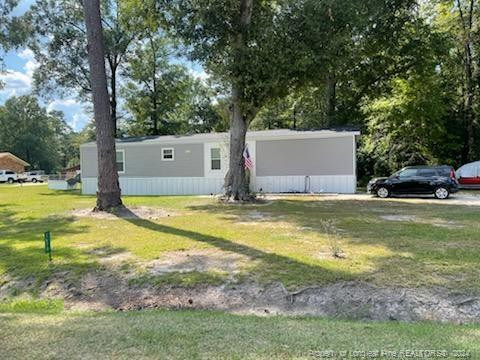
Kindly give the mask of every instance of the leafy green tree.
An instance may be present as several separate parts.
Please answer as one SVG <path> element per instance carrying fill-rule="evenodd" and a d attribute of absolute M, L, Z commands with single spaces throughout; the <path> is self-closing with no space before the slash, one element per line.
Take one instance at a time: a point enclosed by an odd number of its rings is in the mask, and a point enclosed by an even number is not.
<path fill-rule="evenodd" d="M 10 14 L 13 9 L 17 4 L 19 0 L 6 0 L 0 4 L 0 51 L 3 51 L 9 48 L 11 44 L 10 36 L 10 30 L 9 26 Z M 2 53 L 0 52 L 0 61 L 4 59 L 1 57 Z"/>
<path fill-rule="evenodd" d="M 2 0 L 0 3 L 0 72 L 4 71 L 3 56 L 4 52 L 23 43 L 28 36 L 28 32 L 24 22 L 18 17 L 12 15 L 12 11 L 18 4 L 19 0 Z M 0 81 L 0 88 L 2 87 L 2 83 Z"/>
<path fill-rule="evenodd" d="M 293 3 L 289 1 L 231 0 L 216 1 L 202 0 L 173 0 L 167 2 L 165 21 L 171 31 L 182 39 L 190 51 L 189 56 L 193 59 L 200 61 L 215 77 L 229 89 L 230 109 L 230 157 L 229 171 L 225 180 L 226 195 L 237 200 L 249 200 L 249 194 L 242 154 L 245 146 L 245 135 L 250 124 L 262 107 L 271 100 L 285 95 L 291 86 L 305 79 L 309 69 L 324 64 L 323 55 L 331 42 L 332 16 L 330 11 L 333 6 L 341 12 L 341 7 L 336 7 L 335 2 L 302 1 Z M 339 27 L 345 26 L 345 21 L 339 20 Z M 312 37 L 308 30 L 315 30 Z M 309 48 L 314 43 L 316 48 Z M 314 54 L 320 50 L 322 54 Z"/>
<path fill-rule="evenodd" d="M 452 61 L 444 69 L 447 75 L 455 75 L 449 79 L 456 83 L 459 90 L 457 111 L 460 118 L 463 131 L 462 163 L 477 159 L 480 149 L 477 139 L 479 130 L 478 123 L 480 116 L 480 109 L 477 105 L 480 99 L 480 4 L 473 0 L 440 0 L 433 3 L 432 18 L 437 29 L 450 37 L 451 41 L 450 53 Z"/>
<path fill-rule="evenodd" d="M 48 172 L 52 172 L 61 169 L 68 161 L 68 157 L 72 155 L 67 151 L 68 143 L 68 138 L 72 132 L 66 123 L 61 112 L 47 112 L 47 110 L 39 105 L 38 100 L 32 96 L 22 96 L 9 98 L 3 107 L 0 107 L 0 149 L 3 151 L 9 151 L 26 160 L 35 169 L 42 169 Z"/>
<path fill-rule="evenodd" d="M 374 88 L 382 78 L 393 55 L 379 47 L 393 41 L 400 48 L 402 38 L 397 40 L 396 33 L 404 24 L 406 16 L 415 4 L 415 0 L 377 0 L 360 2 L 317 0 L 281 1 L 240 0 L 236 1 L 170 0 L 165 21 L 174 28 L 175 35 L 179 36 L 190 46 L 192 58 L 200 61 L 230 89 L 231 110 L 230 169 L 225 182 L 227 195 L 237 199 L 248 199 L 242 155 L 246 130 L 262 109 L 270 105 L 281 110 L 283 120 L 274 125 L 271 120 L 266 120 L 267 127 L 289 123 L 296 127 L 303 108 L 307 111 L 315 107 L 315 114 L 321 114 L 320 124 L 332 124 L 339 122 L 338 111 L 342 105 L 338 100 L 339 88 L 353 88 L 351 72 L 363 75 L 366 83 L 358 87 L 357 98 L 348 97 L 358 104 L 365 94 L 363 87 Z M 281 103 L 277 100 L 295 92 L 302 94 L 303 99 L 291 99 L 290 106 Z M 316 122 L 304 115 L 305 126 Z M 357 114 L 361 113 L 360 106 L 356 106 Z M 370 69 L 375 69 L 376 73 L 372 75 Z M 403 71 L 400 66 L 396 71 Z"/>
<path fill-rule="evenodd" d="M 35 39 L 29 45 L 35 55 L 35 59 L 39 64 L 35 72 L 34 78 L 37 91 L 43 95 L 53 95 L 71 96 L 74 91 L 85 101 L 91 94 L 91 87 L 89 74 L 86 33 L 82 3 L 75 0 L 37 0 L 25 17 L 31 25 L 36 35 Z M 116 130 L 118 119 L 118 90 L 119 75 L 124 64 L 128 52 L 131 47 L 141 36 L 142 30 L 135 26 L 135 19 L 124 16 L 120 0 L 105 0 L 101 1 L 102 13 L 103 32 L 105 40 L 105 57 L 107 66 L 108 86 L 110 97 L 111 116 Z"/>
<path fill-rule="evenodd" d="M 211 91 L 199 80 L 193 77 L 185 66 L 171 63 L 171 59 L 174 54 L 174 50 L 167 39 L 159 34 L 149 34 L 144 42 L 140 43 L 132 53 L 124 76 L 129 82 L 121 89 L 126 101 L 125 105 L 132 115 L 127 132 L 132 135 L 159 135 L 211 131 L 218 118 L 211 105 L 212 97 Z"/>

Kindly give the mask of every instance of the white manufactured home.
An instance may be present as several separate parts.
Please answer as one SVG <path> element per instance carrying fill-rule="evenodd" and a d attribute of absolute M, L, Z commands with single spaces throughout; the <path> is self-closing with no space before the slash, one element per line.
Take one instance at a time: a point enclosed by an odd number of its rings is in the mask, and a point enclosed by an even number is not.
<path fill-rule="evenodd" d="M 315 131 L 269 130 L 267 131 L 252 131 L 247 134 L 247 144 L 253 165 L 251 172 L 251 189 L 257 192 L 276 193 L 306 192 L 323 193 L 354 193 L 356 189 L 356 138 L 361 134 L 357 131 L 346 131 L 324 130 Z M 116 143 L 117 151 L 117 165 L 123 195 L 177 195 L 218 194 L 223 191 L 224 178 L 228 168 L 229 133 L 211 133 L 180 136 L 162 136 L 118 139 Z M 81 161 L 82 193 L 87 194 L 95 194 L 97 189 L 97 151 L 95 143 L 86 143 L 80 147 Z"/>

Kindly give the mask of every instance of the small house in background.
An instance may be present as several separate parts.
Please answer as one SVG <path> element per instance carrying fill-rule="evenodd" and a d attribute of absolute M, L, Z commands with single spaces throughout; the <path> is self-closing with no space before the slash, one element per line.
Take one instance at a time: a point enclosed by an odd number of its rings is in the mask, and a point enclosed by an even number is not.
<path fill-rule="evenodd" d="M 246 142 L 248 148 L 246 161 L 250 169 L 250 179 L 251 189 L 256 192 L 275 193 L 354 193 L 356 189 L 356 138 L 361 134 L 357 131 L 338 129 L 312 131 L 280 130 L 254 131 L 247 133 Z M 121 190 L 123 195 L 177 195 L 218 194 L 223 192 L 224 178 L 228 170 L 229 158 L 229 133 L 211 133 L 180 136 L 164 136 L 116 139 L 116 156 Z M 82 189 L 83 194 L 95 194 L 97 190 L 97 150 L 95 142 L 91 142 L 80 146 Z"/>
<path fill-rule="evenodd" d="M 0 169 L 7 170 L 11 170 L 15 172 L 20 174 L 25 172 L 25 168 L 29 166 L 30 166 L 30 164 L 9 152 L 0 152 Z"/>
<path fill-rule="evenodd" d="M 68 179 L 76 177 L 80 172 L 80 164 L 79 164 L 72 167 L 68 168 L 65 169 L 60 172 L 61 177 Z"/>

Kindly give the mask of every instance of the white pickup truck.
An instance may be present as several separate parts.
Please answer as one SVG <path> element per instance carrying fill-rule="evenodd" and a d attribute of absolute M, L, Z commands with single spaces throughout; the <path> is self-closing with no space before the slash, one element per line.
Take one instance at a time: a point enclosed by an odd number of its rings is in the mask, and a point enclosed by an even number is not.
<path fill-rule="evenodd" d="M 23 181 L 28 182 L 32 182 L 34 183 L 46 181 L 47 178 L 44 171 L 42 170 L 36 170 L 34 171 L 30 171 L 25 173 L 25 177 L 23 180 Z"/>
<path fill-rule="evenodd" d="M 18 174 L 13 171 L 9 170 L 0 170 L 0 182 L 7 182 L 10 184 L 11 184 L 18 181 L 19 179 L 19 178 Z"/>

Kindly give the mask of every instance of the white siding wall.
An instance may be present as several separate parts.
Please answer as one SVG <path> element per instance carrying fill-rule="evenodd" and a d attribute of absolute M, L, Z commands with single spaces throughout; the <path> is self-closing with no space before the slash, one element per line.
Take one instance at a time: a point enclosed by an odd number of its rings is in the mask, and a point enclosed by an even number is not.
<path fill-rule="evenodd" d="M 120 177 L 120 186 L 123 195 L 189 195 L 218 194 L 222 192 L 223 183 L 223 179 L 197 177 L 169 178 L 156 178 L 154 177 L 144 178 Z M 82 194 L 95 194 L 97 190 L 97 178 L 82 178 Z"/>
<path fill-rule="evenodd" d="M 65 180 L 48 180 L 48 188 L 54 190 L 72 190 L 77 188 L 77 185 L 69 185 L 67 181 Z"/>
<path fill-rule="evenodd" d="M 223 178 L 137 178 L 123 177 L 119 179 L 123 195 L 193 195 L 220 194 L 223 190 Z M 257 192 L 261 190 L 265 193 L 305 192 L 305 176 L 275 176 L 273 177 L 257 177 L 252 180 L 252 186 Z M 355 193 L 356 187 L 356 180 L 355 176 L 311 176 L 309 182 L 309 191 L 317 193 Z M 97 189 L 97 178 L 82 178 L 82 194 L 95 194 Z"/>

